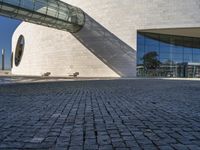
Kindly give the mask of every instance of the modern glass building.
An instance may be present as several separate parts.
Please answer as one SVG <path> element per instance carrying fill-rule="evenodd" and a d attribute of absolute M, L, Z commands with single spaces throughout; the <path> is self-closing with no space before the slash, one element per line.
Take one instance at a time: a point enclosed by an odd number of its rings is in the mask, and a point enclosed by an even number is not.
<path fill-rule="evenodd" d="M 21 23 L 15 31 L 12 37 L 12 74 L 16 75 L 37 76 L 42 76 L 48 73 L 52 76 L 70 77 L 77 73 L 82 77 L 116 77 L 129 78 L 138 76 L 141 77 L 200 77 L 200 8 L 200 0 L 170 0 L 166 1 L 162 0 L 128 0 L 124 1 L 108 0 L 95 1 L 69 0 L 0 0 L 0 15 L 11 17 L 25 21 Z"/>
<path fill-rule="evenodd" d="M 200 38 L 181 36 L 170 35 L 153 33 L 138 32 L 137 39 L 137 75 L 141 77 L 189 77 L 191 78 L 196 77 L 200 77 Z"/>

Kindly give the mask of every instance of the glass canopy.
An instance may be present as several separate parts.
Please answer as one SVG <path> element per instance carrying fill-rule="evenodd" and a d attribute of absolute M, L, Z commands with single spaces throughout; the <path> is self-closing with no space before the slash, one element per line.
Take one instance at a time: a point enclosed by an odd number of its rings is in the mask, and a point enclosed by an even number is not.
<path fill-rule="evenodd" d="M 85 17 L 84 16 L 84 12 L 80 9 L 76 7 L 70 5 L 59 0 L 0 0 L 0 15 L 12 18 L 15 18 L 20 20 L 37 24 L 62 30 L 70 32 L 76 32 L 80 30 L 84 24 Z"/>

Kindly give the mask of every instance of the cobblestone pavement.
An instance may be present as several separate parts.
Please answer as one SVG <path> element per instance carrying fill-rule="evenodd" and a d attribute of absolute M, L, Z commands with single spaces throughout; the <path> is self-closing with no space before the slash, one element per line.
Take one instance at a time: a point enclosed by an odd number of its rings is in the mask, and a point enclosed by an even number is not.
<path fill-rule="evenodd" d="M 163 150 L 200 150 L 200 81 L 183 81 L 161 80 L 113 80 L 111 81 L 88 81 L 45 83 L 19 84 L 0 85 L 0 150 L 18 149 L 65 150 L 79 150 L 83 149 L 88 150 L 112 150 L 110 149 L 123 150 L 129 149 L 138 150 L 154 150 L 158 149 Z"/>

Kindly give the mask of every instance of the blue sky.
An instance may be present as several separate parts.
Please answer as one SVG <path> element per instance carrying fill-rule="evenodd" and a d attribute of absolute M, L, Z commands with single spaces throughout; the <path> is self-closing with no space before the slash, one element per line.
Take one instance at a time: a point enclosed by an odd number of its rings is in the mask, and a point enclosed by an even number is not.
<path fill-rule="evenodd" d="M 5 62 L 5 66 L 8 70 L 10 67 L 10 63 L 11 51 L 11 47 L 12 37 L 13 33 L 17 27 L 21 22 L 21 21 L 8 18 L 0 16 L 0 66 L 2 62 L 1 54 L 1 50 L 3 47 L 6 51 L 6 55 L 5 59 L 6 63 Z M 0 68 L 1 70 L 1 66 Z"/>

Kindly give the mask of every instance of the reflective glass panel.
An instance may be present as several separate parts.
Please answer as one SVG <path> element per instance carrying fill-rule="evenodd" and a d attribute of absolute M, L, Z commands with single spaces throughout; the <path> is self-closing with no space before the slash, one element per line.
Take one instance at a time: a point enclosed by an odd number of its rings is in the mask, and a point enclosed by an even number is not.
<path fill-rule="evenodd" d="M 20 20 L 29 22 L 41 25 L 71 32 L 78 32 L 83 26 L 85 22 L 85 16 L 84 12 L 80 9 L 58 0 L 0 0 L 0 15 L 2 15 L 8 17 L 15 18 Z"/>
<path fill-rule="evenodd" d="M 200 68 L 200 38 L 189 37 L 181 36 L 170 35 L 150 33 L 138 32 L 137 45 L 137 75 L 141 77 L 177 77 L 200 77 L 200 71 L 196 68 Z"/>

